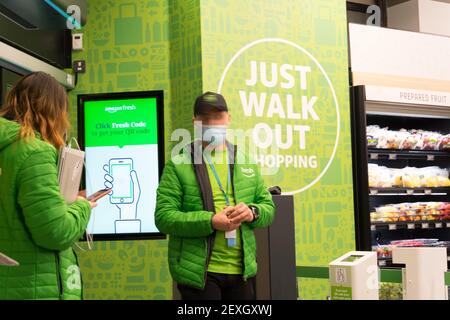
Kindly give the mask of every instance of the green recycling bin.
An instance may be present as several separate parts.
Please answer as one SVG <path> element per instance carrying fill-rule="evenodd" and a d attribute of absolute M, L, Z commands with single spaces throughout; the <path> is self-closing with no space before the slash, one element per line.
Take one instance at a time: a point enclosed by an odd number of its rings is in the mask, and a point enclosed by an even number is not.
<path fill-rule="evenodd" d="M 126 3 L 120 5 L 119 10 L 119 17 L 115 19 L 115 45 L 133 45 L 142 44 L 143 40 L 142 22 L 142 18 L 137 15 L 137 9 L 135 3 Z"/>

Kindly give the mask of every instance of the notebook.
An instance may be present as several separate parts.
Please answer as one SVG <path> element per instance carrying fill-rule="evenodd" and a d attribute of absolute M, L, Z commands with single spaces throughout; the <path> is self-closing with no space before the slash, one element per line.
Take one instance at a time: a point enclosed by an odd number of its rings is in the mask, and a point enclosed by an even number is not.
<path fill-rule="evenodd" d="M 58 178 L 60 187 L 60 191 L 67 203 L 71 203 L 76 200 L 79 192 L 80 183 L 83 169 L 84 159 L 85 152 L 75 149 L 69 147 L 65 147 L 61 149 L 58 161 Z"/>
<path fill-rule="evenodd" d="M 19 263 L 16 261 L 5 255 L 0 252 L 0 266 L 19 266 Z"/>

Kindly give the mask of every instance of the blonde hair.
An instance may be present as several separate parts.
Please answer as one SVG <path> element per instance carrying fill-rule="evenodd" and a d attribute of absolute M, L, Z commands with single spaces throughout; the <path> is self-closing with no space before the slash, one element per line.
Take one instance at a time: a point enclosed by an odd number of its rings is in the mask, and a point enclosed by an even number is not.
<path fill-rule="evenodd" d="M 70 127 L 70 123 L 68 117 L 68 99 L 66 91 L 52 76 L 42 72 L 34 72 L 22 78 L 12 89 L 7 95 L 3 107 L 0 111 L 0 116 L 10 120 L 18 122 L 21 126 L 20 137 L 24 139 L 35 137 L 35 130 L 39 133 L 43 140 L 53 145 L 58 149 L 65 144 L 65 134 Z"/>

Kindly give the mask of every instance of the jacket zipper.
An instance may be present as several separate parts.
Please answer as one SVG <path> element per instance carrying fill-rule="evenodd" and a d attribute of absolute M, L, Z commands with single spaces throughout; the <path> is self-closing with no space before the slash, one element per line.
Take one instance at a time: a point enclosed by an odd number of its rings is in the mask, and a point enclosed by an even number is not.
<path fill-rule="evenodd" d="M 80 288 L 81 292 L 81 300 L 85 299 L 84 298 L 83 284 L 83 280 L 80 268 L 79 266 L 78 257 L 75 251 L 75 250 L 72 249 L 74 256 L 75 256 L 76 264 L 79 269 L 80 282 L 81 290 Z"/>
<path fill-rule="evenodd" d="M 241 227 L 240 234 L 242 249 L 242 259 L 243 273 L 243 277 L 244 281 L 247 281 L 247 277 L 245 275 L 245 254 L 244 243 L 243 230 Z M 240 202 L 236 199 L 236 196 L 234 184 L 234 171 L 236 167 L 237 166 L 233 166 L 232 185 L 232 190 L 236 204 Z M 236 156 L 237 155 L 234 155 L 234 159 Z"/>
<path fill-rule="evenodd" d="M 205 268 L 204 277 L 203 288 L 205 287 L 206 283 L 207 273 L 208 267 L 212 253 L 212 237 L 215 236 L 216 232 L 214 231 L 212 235 L 208 237 L 206 241 L 207 253 L 207 257 L 205 261 Z"/>
<path fill-rule="evenodd" d="M 63 294 L 63 289 L 61 276 L 60 271 L 60 262 L 58 253 L 55 253 L 56 268 L 57 280 L 58 288 L 60 296 L 59 298 L 61 298 Z"/>
<path fill-rule="evenodd" d="M 245 249 L 243 233 L 243 229 L 241 226 L 240 231 L 241 244 L 242 250 L 242 259 L 243 275 L 243 280 L 246 281 L 247 281 L 247 278 L 245 274 L 246 269 L 245 262 Z M 237 200 L 235 201 L 238 203 L 240 203 Z M 236 197 L 235 198 L 236 200 Z"/>
<path fill-rule="evenodd" d="M 241 227 L 240 234 L 241 241 L 242 247 L 242 257 L 243 275 L 243 280 L 246 281 L 247 281 L 247 278 L 245 274 L 246 269 L 245 262 L 245 252 L 244 243 L 243 230 Z"/>

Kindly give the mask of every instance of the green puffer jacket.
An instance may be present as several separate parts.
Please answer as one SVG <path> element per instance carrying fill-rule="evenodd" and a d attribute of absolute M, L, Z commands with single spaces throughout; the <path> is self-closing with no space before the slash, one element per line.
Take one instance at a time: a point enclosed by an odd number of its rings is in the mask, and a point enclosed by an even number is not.
<path fill-rule="evenodd" d="M 17 123 L 0 118 L 0 251 L 20 263 L 19 267 L 0 266 L 0 300 L 5 299 L 82 299 L 82 284 L 78 265 L 72 246 L 82 235 L 87 225 L 90 214 L 90 204 L 85 200 L 79 200 L 68 206 L 60 194 L 57 178 L 57 153 L 54 147 L 38 138 L 30 139 L 26 141 L 18 138 L 20 127 Z"/>
<path fill-rule="evenodd" d="M 172 158 L 166 165 L 157 192 L 157 200 L 155 216 L 156 225 L 161 232 L 169 235 L 169 250 L 168 254 L 169 266 L 172 277 L 177 283 L 197 288 L 204 288 L 207 268 L 214 243 L 215 234 L 211 220 L 214 213 L 214 206 L 212 190 L 206 166 L 202 159 L 201 145 L 194 143 L 190 145 L 190 152 L 183 153 Z M 253 229 L 259 227 L 268 227 L 274 219 L 274 205 L 270 194 L 265 187 L 257 165 L 250 164 L 247 156 L 236 152 L 237 148 L 228 143 L 231 167 L 233 191 L 236 204 L 241 202 L 258 208 L 261 217 L 254 222 L 241 224 L 243 251 L 244 280 L 256 275 L 257 270 L 256 255 L 256 243 Z"/>

